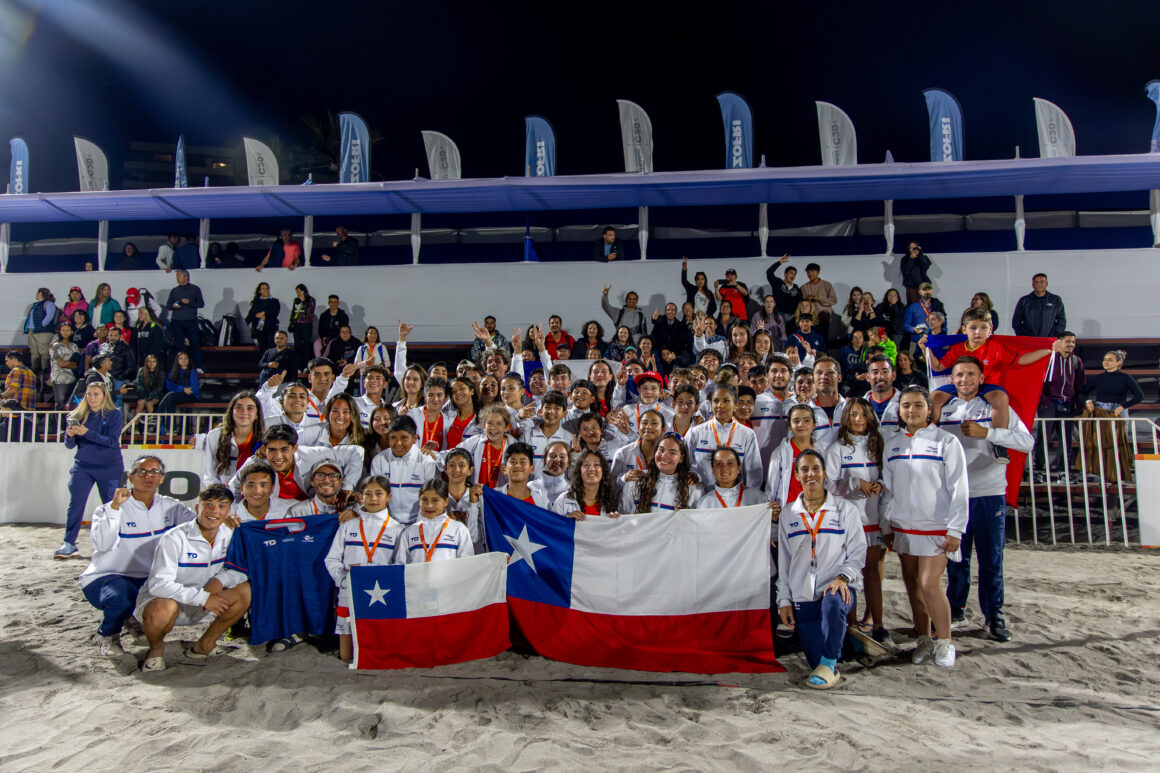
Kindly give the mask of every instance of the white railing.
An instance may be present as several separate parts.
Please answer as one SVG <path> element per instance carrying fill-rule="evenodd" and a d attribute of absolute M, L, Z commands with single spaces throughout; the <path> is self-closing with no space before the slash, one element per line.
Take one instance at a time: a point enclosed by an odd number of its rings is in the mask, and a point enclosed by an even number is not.
<path fill-rule="evenodd" d="M 1037 418 L 1033 431 L 1037 447 L 1027 458 L 1026 478 L 1020 498 L 1029 502 L 1032 541 L 1036 544 L 1050 536 L 1052 546 L 1064 541 L 1073 544 L 1098 544 L 1101 531 L 1103 544 L 1111 546 L 1114 532 L 1119 532 L 1117 541 L 1129 546 L 1129 511 L 1137 507 L 1136 488 L 1137 473 L 1135 461 L 1138 453 L 1160 453 L 1160 427 L 1151 419 L 1128 417 L 1089 418 Z M 1022 542 L 1021 513 L 1017 512 L 1015 520 L 1015 540 Z M 1042 474 L 1036 475 L 1037 459 L 1043 455 Z M 1065 515 L 1067 520 L 1061 527 L 1058 520 Z"/>
<path fill-rule="evenodd" d="M 203 435 L 220 423 L 222 417 L 217 414 L 187 413 L 152 414 L 137 413 L 122 428 L 121 439 L 122 445 L 156 445 L 193 446 L 197 435 Z M 20 411 L 6 413 L 0 433 L 0 442 L 41 444 L 63 442 L 68 425 L 68 411 Z"/>

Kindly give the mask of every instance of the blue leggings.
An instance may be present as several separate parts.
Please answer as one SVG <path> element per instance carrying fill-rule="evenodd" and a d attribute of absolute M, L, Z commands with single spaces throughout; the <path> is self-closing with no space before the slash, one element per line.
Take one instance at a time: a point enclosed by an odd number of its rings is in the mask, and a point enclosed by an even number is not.
<path fill-rule="evenodd" d="M 123 470 L 93 470 L 75 465 L 71 470 L 68 486 L 70 499 L 67 511 L 65 541 L 75 545 L 83 521 L 85 508 L 89 494 L 94 484 L 96 485 L 102 502 L 110 502 L 120 482 Z"/>
<path fill-rule="evenodd" d="M 811 669 L 816 668 L 823 657 L 837 659 L 842 655 L 849 611 L 857 605 L 856 590 L 849 588 L 850 602 L 844 603 L 839 593 L 825 594 L 820 602 L 795 602 L 794 607 L 796 628 L 802 648 Z"/>
<path fill-rule="evenodd" d="M 135 608 L 139 591 L 148 578 L 135 578 L 118 575 L 107 575 L 96 579 L 83 588 L 83 593 L 91 605 L 104 612 L 104 617 L 98 629 L 98 633 L 103 636 L 112 636 L 120 631 L 124 622 L 131 616 Z"/>

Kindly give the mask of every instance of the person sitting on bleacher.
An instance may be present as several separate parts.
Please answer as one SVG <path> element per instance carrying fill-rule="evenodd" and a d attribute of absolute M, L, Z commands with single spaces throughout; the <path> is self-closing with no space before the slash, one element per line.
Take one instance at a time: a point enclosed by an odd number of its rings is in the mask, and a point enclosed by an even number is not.
<path fill-rule="evenodd" d="M 176 360 L 166 380 L 166 388 L 167 392 L 158 405 L 158 413 L 174 413 L 179 405 L 189 403 L 200 399 L 200 385 L 197 372 L 192 368 L 189 354 L 183 351 L 177 354 Z"/>
<path fill-rule="evenodd" d="M 274 347 L 266 350 L 261 356 L 258 364 L 260 369 L 259 383 L 265 383 L 268 379 L 281 371 L 290 369 L 295 361 L 294 348 L 288 345 L 288 336 L 286 332 L 279 330 L 274 334 Z"/>

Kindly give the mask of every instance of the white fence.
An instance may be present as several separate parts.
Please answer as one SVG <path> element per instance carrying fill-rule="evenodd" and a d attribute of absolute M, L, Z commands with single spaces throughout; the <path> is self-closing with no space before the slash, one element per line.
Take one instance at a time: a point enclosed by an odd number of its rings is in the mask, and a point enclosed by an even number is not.
<path fill-rule="evenodd" d="M 197 435 L 206 433 L 221 422 L 220 414 L 197 414 L 193 413 L 151 414 L 138 413 L 123 426 L 121 440 L 123 445 L 139 446 L 144 445 L 192 446 Z M 58 411 L 20 411 L 4 416 L 0 431 L 0 443 L 64 443 L 68 412 Z"/>

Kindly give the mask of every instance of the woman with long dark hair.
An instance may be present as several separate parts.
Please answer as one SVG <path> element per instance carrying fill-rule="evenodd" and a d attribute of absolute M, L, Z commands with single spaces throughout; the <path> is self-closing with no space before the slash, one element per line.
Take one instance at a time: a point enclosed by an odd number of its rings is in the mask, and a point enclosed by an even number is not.
<path fill-rule="evenodd" d="M 575 346 L 572 352 L 573 359 L 587 359 L 588 350 L 595 350 L 601 357 L 607 345 L 603 339 L 604 331 L 600 323 L 595 320 L 590 320 L 581 327 L 581 335 L 575 342 Z"/>
<path fill-rule="evenodd" d="M 200 399 L 200 385 L 197 372 L 191 367 L 190 358 L 187 352 L 182 351 L 177 354 L 174 364 L 166 380 L 167 393 L 161 400 L 158 406 L 158 413 L 171 413 L 176 411 L 177 406 L 195 401 Z"/>
<path fill-rule="evenodd" d="M 274 347 L 274 336 L 279 327 L 280 302 L 271 296 L 270 287 L 267 282 L 260 282 L 257 286 L 245 319 L 250 327 L 252 339 L 258 347 L 260 353 Z"/>
<path fill-rule="evenodd" d="M 57 335 L 49 347 L 49 357 L 51 366 L 50 379 L 53 389 L 55 410 L 65 410 L 76 383 L 80 361 L 80 350 L 73 341 L 73 326 L 67 322 L 60 324 Z"/>
<path fill-rule="evenodd" d="M 89 305 L 90 319 L 94 327 L 101 326 L 106 326 L 113 321 L 114 312 L 121 309 L 120 304 L 112 297 L 110 284 L 102 282 L 97 286 Z"/>
<path fill-rule="evenodd" d="M 716 312 L 717 306 L 715 295 L 708 285 L 706 273 L 698 271 L 694 276 L 694 284 L 689 284 L 687 276 L 687 258 L 683 258 L 681 278 L 682 285 L 686 292 L 686 302 L 692 303 L 694 312 L 700 311 L 712 318 Z"/>
<path fill-rule="evenodd" d="M 221 425 L 212 430 L 207 434 L 204 446 L 205 458 L 202 480 L 204 487 L 216 483 L 228 483 L 238 471 L 261 446 L 265 428 L 260 404 L 256 394 L 251 391 L 240 391 L 232 397 L 223 416 Z"/>
<path fill-rule="evenodd" d="M 560 496 L 552 505 L 553 512 L 578 520 L 584 520 L 589 516 L 603 516 L 616 518 L 620 516 L 615 489 L 615 484 L 607 460 L 597 451 L 582 449 L 577 455 L 573 466 L 571 483 L 568 491 Z"/>
<path fill-rule="evenodd" d="M 144 414 L 155 413 L 159 403 L 165 393 L 165 378 L 157 356 L 150 354 L 145 359 L 137 374 L 134 387 L 137 398 L 135 410 L 137 414 Z"/>
<path fill-rule="evenodd" d="M 290 319 L 290 330 L 293 335 L 297 371 L 300 375 L 305 371 L 306 365 L 312 357 L 313 347 L 313 329 L 315 321 L 315 299 L 311 297 L 305 284 L 298 284 L 295 289 L 296 296 L 292 305 Z"/>
<path fill-rule="evenodd" d="M 683 439 L 674 432 L 667 432 L 662 438 L 644 476 L 634 484 L 623 484 L 620 506 L 620 512 L 637 513 L 647 513 L 661 510 L 668 511 L 691 508 L 704 493 L 696 475 L 691 472 L 691 462 L 688 448 Z"/>

